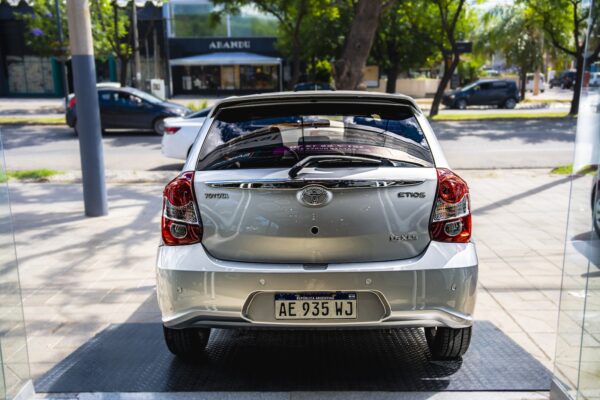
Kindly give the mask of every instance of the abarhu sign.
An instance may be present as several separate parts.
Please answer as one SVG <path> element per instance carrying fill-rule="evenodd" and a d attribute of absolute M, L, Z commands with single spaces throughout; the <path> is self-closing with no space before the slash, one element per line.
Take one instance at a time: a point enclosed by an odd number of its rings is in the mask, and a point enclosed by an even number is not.
<path fill-rule="evenodd" d="M 251 40 L 212 40 L 207 47 L 211 50 L 222 50 L 226 49 L 227 50 L 237 49 L 242 50 L 251 50 Z"/>

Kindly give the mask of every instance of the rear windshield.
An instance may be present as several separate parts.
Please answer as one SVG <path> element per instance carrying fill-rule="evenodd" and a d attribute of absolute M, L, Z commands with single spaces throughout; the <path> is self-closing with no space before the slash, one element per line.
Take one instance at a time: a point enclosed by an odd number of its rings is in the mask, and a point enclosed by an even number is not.
<path fill-rule="evenodd" d="M 304 158 L 314 155 L 328 155 L 365 156 L 384 160 L 383 166 L 396 167 L 433 167 L 433 158 L 424 134 L 410 108 L 397 105 L 334 103 L 288 104 L 230 108 L 221 110 L 216 116 L 203 144 L 196 167 L 200 170 L 268 168 L 289 168 Z"/>

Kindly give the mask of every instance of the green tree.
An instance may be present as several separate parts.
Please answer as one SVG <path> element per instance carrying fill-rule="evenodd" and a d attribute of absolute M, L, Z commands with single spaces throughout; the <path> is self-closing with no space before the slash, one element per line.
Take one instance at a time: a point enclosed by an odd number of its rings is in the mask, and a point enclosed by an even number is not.
<path fill-rule="evenodd" d="M 521 0 L 521 3 L 530 8 L 533 16 L 538 20 L 544 31 L 546 39 L 554 48 L 569 56 L 575 61 L 576 69 L 576 77 L 569 115 L 576 115 L 578 112 L 585 65 L 596 61 L 600 52 L 600 41 L 597 40 L 600 30 L 598 19 L 600 11 L 600 2 L 594 1 L 594 9 L 590 11 L 589 2 L 584 0 Z M 589 44 L 587 33 L 592 40 Z"/>
<path fill-rule="evenodd" d="M 530 9 L 517 4 L 511 7 L 498 7 L 487 13 L 484 17 L 486 28 L 483 36 L 480 40 L 485 46 L 488 54 L 500 53 L 505 59 L 508 65 L 512 65 L 517 67 L 519 75 L 521 98 L 525 98 L 526 82 L 526 76 L 528 72 L 532 72 L 543 66 L 543 32 L 537 20 Z"/>
<path fill-rule="evenodd" d="M 279 24 L 280 37 L 285 37 L 290 46 L 283 47 L 278 46 L 284 53 L 288 53 L 287 49 L 289 48 L 289 54 L 292 66 L 292 75 L 290 85 L 292 88 L 298 81 L 301 71 L 302 56 L 304 52 L 303 43 L 301 39 L 301 31 L 308 15 L 317 13 L 321 9 L 329 4 L 329 0 L 213 0 L 213 4 L 223 6 L 223 9 L 215 14 L 217 18 L 225 14 L 229 14 L 236 15 L 242 6 L 253 5 L 259 10 L 275 17 Z"/>
<path fill-rule="evenodd" d="M 384 10 L 376 36 L 371 55 L 375 63 L 379 65 L 387 76 L 386 92 L 395 93 L 397 79 L 400 73 L 407 71 L 412 68 L 422 66 L 433 54 L 436 48 L 421 45 L 428 37 L 416 28 L 420 25 L 419 20 L 422 16 L 422 7 L 418 4 L 421 0 L 406 0 L 391 5 Z"/>
<path fill-rule="evenodd" d="M 94 51 L 96 59 L 105 60 L 111 54 L 115 55 L 121 62 L 121 83 L 125 84 L 127 62 L 131 56 L 131 41 L 129 35 L 130 16 L 123 13 L 119 16 L 116 4 L 110 0 L 92 0 L 90 6 Z M 67 27 L 66 6 L 64 1 L 59 1 L 60 13 L 64 36 L 64 46 L 60 46 L 56 21 L 54 0 L 34 0 L 31 13 L 20 13 L 17 17 L 25 23 L 26 31 L 25 41 L 28 46 L 38 54 L 44 56 L 53 56 L 65 59 L 69 57 L 69 33 Z"/>
<path fill-rule="evenodd" d="M 467 10 L 466 0 L 429 0 L 420 2 L 421 11 L 423 18 L 419 21 L 420 25 L 417 29 L 428 38 L 424 44 L 437 48 L 443 59 L 444 69 L 441 79 L 435 94 L 430 112 L 430 116 L 436 116 L 439 112 L 439 108 L 444 92 L 459 64 L 460 60 L 460 54 L 458 46 L 459 39 L 472 31 L 474 21 L 468 13 Z"/>
<path fill-rule="evenodd" d="M 334 64 L 334 72 L 337 89 L 357 89 L 362 80 L 362 72 L 365 66 L 372 47 L 379 22 L 384 6 L 383 0 L 358 0 L 354 8 L 354 14 L 348 32 L 345 36 L 345 42 L 340 56 L 336 60 Z"/>

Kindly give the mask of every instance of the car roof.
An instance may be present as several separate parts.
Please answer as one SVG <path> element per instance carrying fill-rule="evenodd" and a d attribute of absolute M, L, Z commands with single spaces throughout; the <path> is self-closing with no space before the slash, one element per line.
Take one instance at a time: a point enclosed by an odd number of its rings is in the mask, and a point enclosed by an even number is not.
<path fill-rule="evenodd" d="M 223 108 L 256 104 L 262 104 L 282 101 L 307 100 L 344 100 L 372 102 L 376 101 L 409 106 L 419 113 L 422 112 L 413 98 L 408 96 L 399 94 L 391 94 L 374 92 L 358 91 L 341 91 L 318 90 L 312 91 L 278 92 L 229 97 L 220 101 L 214 105 L 211 116 Z"/>

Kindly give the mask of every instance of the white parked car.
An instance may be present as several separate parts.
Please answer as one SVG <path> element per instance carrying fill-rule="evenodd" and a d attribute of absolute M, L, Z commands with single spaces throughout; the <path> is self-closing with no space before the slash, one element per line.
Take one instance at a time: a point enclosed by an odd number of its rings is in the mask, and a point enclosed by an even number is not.
<path fill-rule="evenodd" d="M 190 114 L 184 117 L 175 117 L 165 119 L 164 133 L 162 139 L 162 154 L 167 157 L 185 160 L 210 111 L 210 107 Z"/>
<path fill-rule="evenodd" d="M 590 87 L 600 87 L 600 73 L 598 72 L 592 72 L 594 73 L 590 73 L 589 84 Z"/>
<path fill-rule="evenodd" d="M 534 78 L 534 74 L 527 74 L 527 76 L 526 91 L 533 92 Z M 539 85 L 539 89 L 542 94 L 545 90 L 545 79 L 543 75 L 540 75 Z"/>
<path fill-rule="evenodd" d="M 431 127 L 415 101 L 407 96 L 360 92 L 330 91 L 310 91 L 233 97 L 221 101 L 212 108 L 179 176 L 165 186 L 161 224 L 162 238 L 157 257 L 157 292 L 166 343 L 170 351 L 181 358 L 199 358 L 207 345 L 211 328 L 336 329 L 423 327 L 432 356 L 437 359 L 459 359 L 469 348 L 476 296 L 478 262 L 475 245 L 471 240 L 471 211 L 468 184 L 450 169 Z"/>

